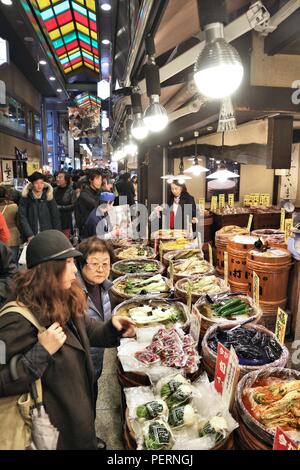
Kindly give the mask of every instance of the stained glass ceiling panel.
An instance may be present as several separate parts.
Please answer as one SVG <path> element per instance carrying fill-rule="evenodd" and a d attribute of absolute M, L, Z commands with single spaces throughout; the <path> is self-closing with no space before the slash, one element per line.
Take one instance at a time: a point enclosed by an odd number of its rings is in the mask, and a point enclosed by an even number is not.
<path fill-rule="evenodd" d="M 84 94 L 79 95 L 76 97 L 76 101 L 79 107 L 82 108 L 88 107 L 99 108 L 101 107 L 101 100 L 97 97 L 93 95 L 88 93 L 84 93 Z"/>
<path fill-rule="evenodd" d="M 48 33 L 56 54 L 65 73 L 67 74 L 81 67 L 87 67 L 99 74 L 99 61 L 98 38 L 96 11 L 95 0 L 37 0 L 42 22 Z"/>

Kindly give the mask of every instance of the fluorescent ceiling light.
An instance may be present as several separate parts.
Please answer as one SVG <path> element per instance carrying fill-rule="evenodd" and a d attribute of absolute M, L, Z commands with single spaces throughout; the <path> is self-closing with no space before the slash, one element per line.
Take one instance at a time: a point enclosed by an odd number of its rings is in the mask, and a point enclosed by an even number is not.
<path fill-rule="evenodd" d="M 50 75 L 49 80 L 54 81 L 57 79 L 53 76 L 51 76 Z"/>

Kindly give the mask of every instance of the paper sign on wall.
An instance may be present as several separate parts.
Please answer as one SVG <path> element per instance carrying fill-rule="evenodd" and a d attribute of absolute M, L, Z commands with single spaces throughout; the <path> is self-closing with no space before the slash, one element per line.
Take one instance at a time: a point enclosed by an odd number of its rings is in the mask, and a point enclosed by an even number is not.
<path fill-rule="evenodd" d="M 281 345 L 284 345 L 285 340 L 285 336 L 288 318 L 288 316 L 286 312 L 280 308 L 278 308 L 276 325 L 275 330 L 275 334 L 278 340 Z"/>
<path fill-rule="evenodd" d="M 260 281 L 259 277 L 253 270 L 253 300 L 256 306 L 259 307 L 259 303 Z"/>
<path fill-rule="evenodd" d="M 297 446 L 295 442 L 279 427 L 276 430 L 273 446 L 273 450 L 297 450 Z"/>

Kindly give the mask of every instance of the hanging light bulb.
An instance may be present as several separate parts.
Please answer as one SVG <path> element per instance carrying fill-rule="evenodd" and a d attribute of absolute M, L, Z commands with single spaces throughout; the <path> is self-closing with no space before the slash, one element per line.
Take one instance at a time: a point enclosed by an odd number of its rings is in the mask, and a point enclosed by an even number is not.
<path fill-rule="evenodd" d="M 208 169 L 201 165 L 200 165 L 198 157 L 197 140 L 199 136 L 199 132 L 197 131 L 194 132 L 195 142 L 195 156 L 193 160 L 193 165 L 183 172 L 186 173 L 191 173 L 195 176 L 200 176 L 200 174 L 209 171 Z"/>
<path fill-rule="evenodd" d="M 130 155 L 132 156 L 136 155 L 138 151 L 138 147 L 131 137 L 130 136 L 124 146 L 124 151 L 126 155 Z"/>
<path fill-rule="evenodd" d="M 224 37 L 224 24 L 215 22 L 205 26 L 206 44 L 204 48 L 198 57 L 195 66 L 194 80 L 201 94 L 213 99 L 220 99 L 231 95 L 240 85 L 242 81 L 244 72 L 242 63 L 239 55 L 236 49 L 227 42 Z"/>
<path fill-rule="evenodd" d="M 153 38 L 150 34 L 146 39 L 146 50 L 148 57 L 148 63 L 144 65 L 146 81 L 147 92 L 150 102 L 144 114 L 144 123 L 150 132 L 158 133 L 165 129 L 169 121 L 167 112 L 164 107 L 160 103 L 160 97 L 161 93 L 159 69 L 155 61 L 155 47 Z"/>
<path fill-rule="evenodd" d="M 166 180 L 168 184 L 172 184 L 176 178 L 176 176 L 172 175 L 167 175 L 163 176 L 160 178 Z"/>
<path fill-rule="evenodd" d="M 131 133 L 133 137 L 137 140 L 141 141 L 145 139 L 148 135 L 149 133 L 148 129 L 145 124 L 143 118 L 142 110 L 141 97 L 140 93 L 138 91 L 134 91 L 134 92 L 131 96 L 132 105 L 133 113 L 133 121 L 131 129 Z"/>

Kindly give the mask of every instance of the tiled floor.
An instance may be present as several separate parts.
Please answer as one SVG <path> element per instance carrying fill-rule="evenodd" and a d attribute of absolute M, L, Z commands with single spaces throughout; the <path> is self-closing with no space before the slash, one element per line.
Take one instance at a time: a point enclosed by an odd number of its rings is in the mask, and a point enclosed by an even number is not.
<path fill-rule="evenodd" d="M 105 352 L 103 372 L 99 382 L 99 393 L 97 403 L 96 430 L 97 435 L 107 443 L 107 450 L 124 450 L 123 441 L 123 437 L 121 409 L 121 392 L 116 373 L 116 349 L 107 349 Z"/>

